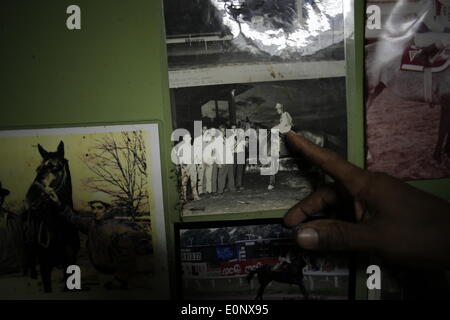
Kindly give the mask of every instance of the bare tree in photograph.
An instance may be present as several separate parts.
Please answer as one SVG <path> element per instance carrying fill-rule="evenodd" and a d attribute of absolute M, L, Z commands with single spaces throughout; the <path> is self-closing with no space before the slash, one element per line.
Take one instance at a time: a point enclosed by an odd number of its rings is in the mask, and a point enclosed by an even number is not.
<path fill-rule="evenodd" d="M 108 194 L 113 200 L 115 206 L 126 208 L 127 214 L 134 218 L 139 213 L 148 208 L 148 181 L 146 155 L 145 145 L 142 131 L 135 131 L 131 132 L 121 132 L 120 138 L 115 138 L 112 134 L 97 140 L 90 153 L 86 155 L 85 162 L 87 166 L 94 176 L 88 180 L 87 185 L 93 191 L 99 191 Z"/>

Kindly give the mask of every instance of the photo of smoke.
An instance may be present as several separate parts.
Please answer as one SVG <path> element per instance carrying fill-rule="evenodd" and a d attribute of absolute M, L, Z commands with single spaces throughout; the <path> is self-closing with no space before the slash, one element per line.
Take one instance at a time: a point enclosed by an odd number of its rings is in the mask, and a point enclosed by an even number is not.
<path fill-rule="evenodd" d="M 437 1 L 420 0 L 416 1 L 367 1 L 367 6 L 374 4 L 379 5 L 382 25 L 379 29 L 366 28 L 366 101 L 367 166 L 369 170 L 384 172 L 399 178 L 408 180 L 450 178 L 450 102 L 449 98 L 450 64 L 450 26 L 448 15 L 450 8 L 448 1 Z"/>
<path fill-rule="evenodd" d="M 8 150 L 8 156 L 1 159 L 0 172 L 0 297 L 7 299 L 118 299 L 146 299 L 168 297 L 168 291 L 160 290 L 160 286 L 167 288 L 167 275 L 160 274 L 159 268 L 165 265 L 166 252 L 159 151 L 158 128 L 156 124 L 7 131 L 0 132 L 0 145 L 3 150 Z M 77 271 L 73 283 L 69 281 L 69 267 Z M 158 297 L 154 294 L 158 287 Z"/>
<path fill-rule="evenodd" d="M 179 282 L 182 298 L 193 300 L 213 299 L 222 300 L 254 300 L 340 300 L 349 298 L 349 262 L 344 258 L 331 255 L 313 253 L 302 250 L 295 243 L 292 231 L 284 228 L 278 223 L 267 223 L 258 224 L 254 221 L 247 224 L 240 224 L 232 226 L 196 227 L 182 226 L 179 230 Z"/>
<path fill-rule="evenodd" d="M 268 164 L 263 162 L 259 154 L 251 154 L 251 143 L 260 151 L 267 145 L 267 154 L 270 155 L 271 138 L 262 139 L 255 134 L 240 143 L 235 136 L 224 152 L 232 159 L 232 163 L 222 163 L 218 150 L 214 155 L 217 145 L 227 145 L 221 137 L 221 132 L 226 135 L 226 130 L 246 132 L 269 132 L 274 128 L 287 127 L 317 144 L 335 151 L 345 158 L 347 153 L 346 138 L 347 134 L 346 119 L 346 97 L 345 78 L 324 78 L 305 80 L 236 84 L 171 89 L 173 129 L 184 129 L 188 132 L 174 141 L 173 153 L 178 155 L 180 150 L 200 142 L 204 150 L 213 146 L 213 152 L 209 157 L 203 156 L 197 163 L 177 165 L 177 174 L 180 193 L 182 216 L 189 216 L 249 212 L 288 209 L 309 194 L 324 182 L 326 178 L 319 170 L 297 155 L 292 155 L 281 134 L 280 138 L 279 159 Z M 264 174 L 265 168 L 277 164 L 279 169 L 273 174 Z M 201 122 L 198 132 L 194 128 L 194 121 Z M 245 159 L 244 163 L 237 163 L 240 158 Z"/>

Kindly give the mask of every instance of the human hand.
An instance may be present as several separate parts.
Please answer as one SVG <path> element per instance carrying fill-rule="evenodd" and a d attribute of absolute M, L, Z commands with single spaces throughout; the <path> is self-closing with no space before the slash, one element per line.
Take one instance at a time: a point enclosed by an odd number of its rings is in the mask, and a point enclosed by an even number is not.
<path fill-rule="evenodd" d="M 284 223 L 289 227 L 298 227 L 297 242 L 303 248 L 313 250 L 325 250 L 358 251 L 371 253 L 386 259 L 390 262 L 419 267 L 437 267 L 446 268 L 450 267 L 450 203 L 415 188 L 393 177 L 383 174 L 370 172 L 357 167 L 345 160 L 335 153 L 320 147 L 291 131 L 287 135 L 288 144 L 295 151 L 300 152 L 312 162 L 320 167 L 335 180 L 335 184 L 324 186 L 304 199 L 288 211 L 284 218 Z M 302 223 L 314 214 L 327 208 L 331 209 L 341 205 L 350 199 L 352 209 L 353 221 L 334 220 L 329 218 Z"/>

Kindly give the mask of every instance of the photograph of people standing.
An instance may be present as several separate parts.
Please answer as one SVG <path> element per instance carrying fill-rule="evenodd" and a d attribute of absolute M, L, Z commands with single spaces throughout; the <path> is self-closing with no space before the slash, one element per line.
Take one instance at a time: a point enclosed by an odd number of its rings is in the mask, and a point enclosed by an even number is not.
<path fill-rule="evenodd" d="M 177 164 L 178 180 L 181 216 L 211 215 L 282 210 L 289 208 L 321 184 L 323 177 L 304 161 L 291 157 L 284 142 L 284 133 L 290 128 L 307 137 L 319 145 L 330 148 L 346 157 L 347 116 L 346 111 L 344 1 L 316 0 L 256 1 L 206 0 L 196 1 L 164 0 L 164 9 L 169 82 L 173 130 L 186 129 L 191 135 L 191 146 L 203 142 L 202 150 L 207 150 L 201 160 L 195 155 L 195 166 Z M 279 139 L 272 143 L 271 128 L 280 130 Z M 184 139 L 180 135 L 172 141 L 174 149 Z M 279 143 L 279 153 L 266 161 L 262 159 L 268 154 L 277 152 Z M 268 132 L 265 140 L 258 135 L 259 129 Z M 201 121 L 201 130 L 194 130 L 194 121 Z M 236 161 L 224 161 L 221 157 L 229 157 Z M 231 131 L 229 135 L 222 136 L 224 131 Z M 198 137 L 205 129 L 208 134 Z M 259 151 L 268 153 L 259 157 Z"/>
<path fill-rule="evenodd" d="M 346 157 L 346 113 L 345 78 L 324 78 L 317 79 L 208 86 L 171 89 L 174 117 L 174 129 L 187 130 L 173 145 L 173 154 L 178 161 L 177 167 L 182 213 L 187 216 L 192 215 L 219 214 L 265 210 L 286 209 L 308 194 L 321 183 L 323 176 L 317 175 L 304 159 L 296 159 L 291 156 L 284 139 L 285 134 L 291 130 L 305 136 L 318 145 L 332 149 Z M 263 162 L 259 152 L 271 155 L 271 129 L 279 131 L 279 159 L 275 161 Z M 259 135 L 260 130 L 267 135 L 263 140 Z M 201 144 L 200 152 L 195 152 L 196 146 Z M 264 173 L 274 169 L 275 174 Z"/>

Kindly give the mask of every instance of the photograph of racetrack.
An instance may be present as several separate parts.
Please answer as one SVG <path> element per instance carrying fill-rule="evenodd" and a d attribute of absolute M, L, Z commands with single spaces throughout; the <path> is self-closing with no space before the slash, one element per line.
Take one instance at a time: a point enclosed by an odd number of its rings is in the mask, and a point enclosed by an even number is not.
<path fill-rule="evenodd" d="M 183 298 L 198 300 L 206 299 L 211 300 L 239 299 L 276 300 L 336 300 L 349 299 L 349 264 L 345 258 L 332 255 L 320 254 L 304 251 L 297 246 L 293 238 L 291 230 L 286 229 L 278 223 L 258 224 L 252 222 L 247 225 L 238 225 L 226 227 L 196 228 L 179 228 L 179 255 L 180 285 Z"/>

